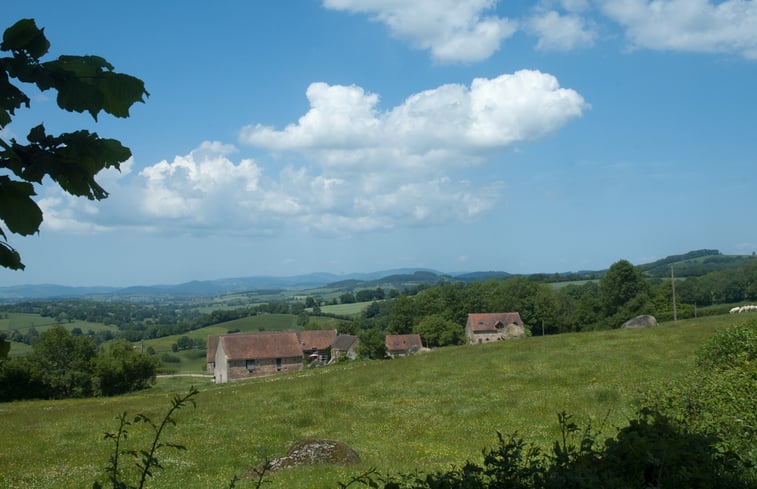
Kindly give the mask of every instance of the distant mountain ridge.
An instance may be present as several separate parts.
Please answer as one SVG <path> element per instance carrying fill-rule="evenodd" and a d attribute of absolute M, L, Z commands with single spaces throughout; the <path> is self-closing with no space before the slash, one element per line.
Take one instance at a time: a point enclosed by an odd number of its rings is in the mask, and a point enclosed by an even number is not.
<path fill-rule="evenodd" d="M 440 272 L 427 269 L 405 268 L 364 273 L 337 274 L 322 272 L 291 276 L 278 277 L 274 276 L 256 276 L 194 281 L 171 285 L 160 285 L 116 287 L 101 286 L 95 287 L 80 287 L 49 284 L 12 286 L 0 287 L 0 300 L 13 300 L 59 298 L 73 298 L 101 296 L 123 297 L 148 296 L 198 297 L 223 295 L 256 290 L 299 290 L 324 286 L 338 287 L 341 282 L 351 281 L 358 284 L 382 283 L 382 278 L 403 275 L 412 275 L 419 272 L 443 276 Z"/>
<path fill-rule="evenodd" d="M 0 300 L 7 302 L 24 300 L 109 297 L 114 299 L 136 297 L 173 298 L 211 297 L 260 290 L 301 290 L 325 287 L 336 289 L 352 290 L 391 286 L 398 288 L 417 285 L 432 285 L 444 280 L 466 282 L 497 279 L 502 280 L 518 275 L 502 271 L 483 271 L 449 274 L 426 268 L 404 268 L 364 273 L 336 274 L 324 272 L 282 277 L 270 276 L 255 276 L 186 282 L 181 284 L 119 287 L 77 287 L 48 284 L 0 287 Z M 741 265 L 754 257 L 745 255 L 722 255 L 718 250 L 702 249 L 679 255 L 673 255 L 647 264 L 637 265 L 646 275 L 653 277 L 670 276 L 671 267 L 675 267 L 676 276 L 695 276 L 717 270 L 732 268 Z M 560 281 L 591 277 L 597 278 L 604 274 L 605 270 L 544 274 L 533 274 L 525 275 L 541 281 Z"/>

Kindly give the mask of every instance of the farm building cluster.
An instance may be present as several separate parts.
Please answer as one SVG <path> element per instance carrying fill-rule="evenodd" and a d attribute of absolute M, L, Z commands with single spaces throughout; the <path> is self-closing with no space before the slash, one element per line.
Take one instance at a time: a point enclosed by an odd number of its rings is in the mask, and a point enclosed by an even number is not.
<path fill-rule="evenodd" d="M 215 382 L 220 383 L 302 370 L 306 361 L 326 364 L 342 356 L 352 359 L 356 358 L 357 337 L 352 335 L 339 335 L 335 329 L 292 332 L 235 333 L 223 335 L 210 335 L 208 339 L 207 358 L 207 372 L 212 373 Z M 475 344 L 521 337 L 525 336 L 525 328 L 518 312 L 508 313 L 469 314 L 465 329 L 469 342 Z M 425 349 L 419 334 L 385 335 L 387 355 L 394 358 L 415 353 Z"/>

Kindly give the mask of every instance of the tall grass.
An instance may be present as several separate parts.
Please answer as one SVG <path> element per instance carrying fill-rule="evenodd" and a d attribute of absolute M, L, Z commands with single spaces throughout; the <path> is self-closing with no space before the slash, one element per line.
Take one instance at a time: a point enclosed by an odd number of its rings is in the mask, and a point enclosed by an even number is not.
<path fill-rule="evenodd" d="M 267 487 L 336 487 L 336 483 L 373 466 L 384 472 L 440 469 L 480 457 L 481 449 L 496 444 L 496 432 L 518 432 L 525 438 L 547 447 L 559 434 L 556 413 L 563 410 L 610 432 L 634 414 L 634 402 L 639 393 L 663 380 L 684 374 L 692 365 L 694 351 L 717 329 L 738 319 L 724 316 L 668 324 L 650 330 L 622 330 L 530 338 L 517 341 L 447 348 L 393 361 L 350 362 L 326 368 L 223 385 L 201 384 L 197 411 L 177 414 L 177 426 L 169 436 L 188 451 L 160 460 L 165 468 L 150 483 L 155 488 L 193 488 L 224 487 L 234 474 L 240 475 L 268 458 L 284 455 L 289 444 L 306 437 L 338 439 L 354 447 L 363 459 L 357 467 L 314 467 L 273 474 Z M 88 488 L 108 461 L 108 446 L 101 435 L 116 428 L 114 417 L 123 411 L 158 415 L 174 394 L 187 388 L 188 379 L 165 379 L 149 391 L 117 398 L 0 404 L 0 488 Z M 128 444 L 139 449 L 148 437 L 136 431 L 129 434 Z M 236 487 L 248 487 L 242 480 Z"/>

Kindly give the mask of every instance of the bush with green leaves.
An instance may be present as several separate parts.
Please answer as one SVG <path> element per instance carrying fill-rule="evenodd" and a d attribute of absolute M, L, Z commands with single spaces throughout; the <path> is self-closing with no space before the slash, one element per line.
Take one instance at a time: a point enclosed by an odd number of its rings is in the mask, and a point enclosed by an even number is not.
<path fill-rule="evenodd" d="M 462 467 L 426 474 L 381 475 L 373 471 L 353 480 L 368 487 L 390 489 L 591 489 L 602 488 L 625 489 L 679 488 L 754 489 L 757 484 L 736 466 L 719 456 L 713 447 L 714 437 L 689 432 L 673 421 L 658 413 L 643 409 L 627 426 L 620 429 L 615 436 L 601 444 L 591 426 L 580 429 L 565 412 L 558 415 L 562 434 L 561 439 L 555 442 L 551 451 L 543 451 L 514 434 L 509 436 L 498 435 L 498 446 L 483 451 L 483 463 L 466 462 Z"/>
<path fill-rule="evenodd" d="M 721 458 L 736 461 L 739 466 L 751 472 L 752 477 L 757 478 L 757 321 L 753 321 L 727 328 L 717 333 L 697 351 L 696 369 L 688 376 L 668 383 L 648 393 L 643 401 L 643 405 L 660 412 L 674 420 L 688 430 L 717 438 L 713 445 Z"/>

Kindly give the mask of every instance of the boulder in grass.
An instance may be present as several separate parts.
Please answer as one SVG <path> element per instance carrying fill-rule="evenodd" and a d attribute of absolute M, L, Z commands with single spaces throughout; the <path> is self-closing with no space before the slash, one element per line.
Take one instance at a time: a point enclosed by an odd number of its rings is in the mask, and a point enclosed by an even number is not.
<path fill-rule="evenodd" d="M 636 317 L 625 322 L 621 327 L 625 329 L 638 328 L 644 328 L 657 327 L 658 323 L 655 317 L 651 315 L 641 315 Z"/>
<path fill-rule="evenodd" d="M 254 478 L 265 472 L 273 472 L 289 468 L 303 466 L 321 464 L 347 465 L 359 462 L 360 458 L 356 451 L 346 444 L 340 441 L 320 439 L 305 439 L 291 445 L 286 456 L 273 459 L 266 464 L 262 464 L 250 470 L 247 477 Z"/>

